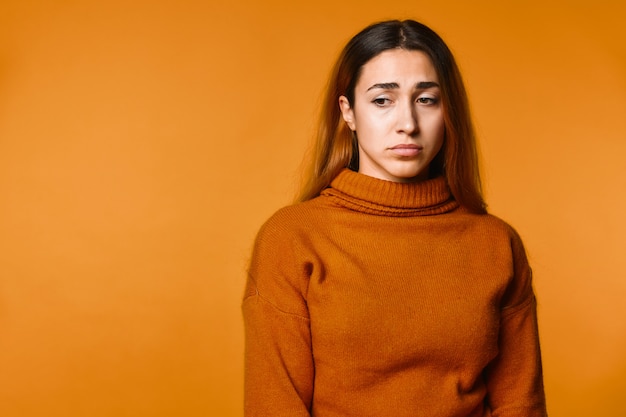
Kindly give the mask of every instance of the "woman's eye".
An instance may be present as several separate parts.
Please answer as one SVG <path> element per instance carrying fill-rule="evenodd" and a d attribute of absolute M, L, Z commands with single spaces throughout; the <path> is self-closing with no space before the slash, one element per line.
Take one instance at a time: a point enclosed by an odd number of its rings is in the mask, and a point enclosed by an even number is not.
<path fill-rule="evenodd" d="M 423 104 L 431 105 L 437 103 L 437 99 L 436 98 L 428 97 L 419 97 L 417 100 L 418 103 Z"/>
<path fill-rule="evenodd" d="M 372 102 L 376 105 L 381 107 L 386 105 L 391 101 L 387 98 L 375 98 Z"/>

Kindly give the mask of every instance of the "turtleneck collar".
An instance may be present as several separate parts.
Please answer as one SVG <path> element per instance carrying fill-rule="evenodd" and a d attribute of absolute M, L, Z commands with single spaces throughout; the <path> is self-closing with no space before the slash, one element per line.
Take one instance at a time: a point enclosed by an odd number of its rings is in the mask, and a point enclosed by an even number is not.
<path fill-rule="evenodd" d="M 460 206 L 452 197 L 444 177 L 439 177 L 415 183 L 400 183 L 379 179 L 355 172 L 345 168 L 331 183 L 330 187 L 322 191 L 321 195 L 331 197 L 340 205 L 353 210 L 376 215 L 405 217 L 412 216 L 421 216 L 441 214 L 452 210 Z"/>

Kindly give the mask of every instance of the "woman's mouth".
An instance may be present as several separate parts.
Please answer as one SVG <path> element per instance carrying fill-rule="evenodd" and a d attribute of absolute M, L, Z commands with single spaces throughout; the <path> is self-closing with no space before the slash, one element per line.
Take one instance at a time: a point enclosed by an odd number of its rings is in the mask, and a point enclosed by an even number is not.
<path fill-rule="evenodd" d="M 389 148 L 393 153 L 399 156 L 406 157 L 410 157 L 417 156 L 422 151 L 422 147 L 414 144 L 400 144 Z"/>

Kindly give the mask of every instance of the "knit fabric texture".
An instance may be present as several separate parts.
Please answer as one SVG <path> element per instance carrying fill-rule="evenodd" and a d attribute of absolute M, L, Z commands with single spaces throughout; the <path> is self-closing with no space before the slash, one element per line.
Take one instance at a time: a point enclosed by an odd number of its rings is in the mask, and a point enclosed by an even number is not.
<path fill-rule="evenodd" d="M 521 240 L 511 226 L 491 215 L 470 213 L 453 200 L 443 177 L 410 184 L 383 181 L 345 169 L 319 197 L 281 209 L 264 224 L 255 241 L 242 308 L 245 322 L 245 417 L 288 417 L 537 417 L 546 415 L 534 293 L 532 287 L 530 270 Z"/>

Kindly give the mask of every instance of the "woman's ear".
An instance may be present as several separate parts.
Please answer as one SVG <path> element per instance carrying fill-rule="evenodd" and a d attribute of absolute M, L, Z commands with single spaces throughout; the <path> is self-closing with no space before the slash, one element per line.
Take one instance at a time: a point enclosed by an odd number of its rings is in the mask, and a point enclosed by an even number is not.
<path fill-rule="evenodd" d="M 352 131 L 356 131 L 354 120 L 354 113 L 352 108 L 346 96 L 339 96 L 339 106 L 344 120 L 348 126 Z"/>

